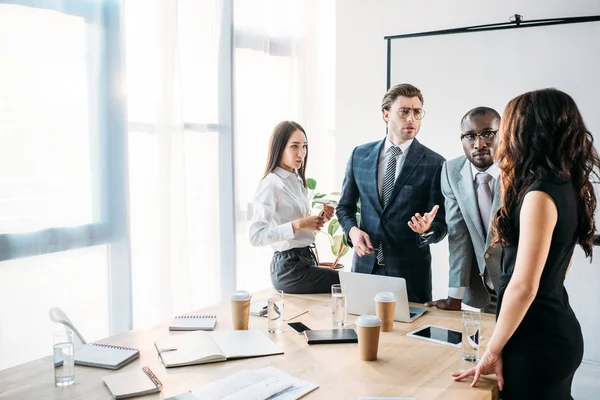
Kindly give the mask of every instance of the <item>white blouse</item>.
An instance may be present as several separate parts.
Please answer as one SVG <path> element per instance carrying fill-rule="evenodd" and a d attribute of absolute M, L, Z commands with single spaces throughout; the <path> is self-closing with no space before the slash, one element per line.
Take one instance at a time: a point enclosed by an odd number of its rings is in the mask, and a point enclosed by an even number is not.
<path fill-rule="evenodd" d="M 313 232 L 309 230 L 299 230 L 294 233 L 292 226 L 292 221 L 311 215 L 307 191 L 298 175 L 277 167 L 274 171 L 268 174 L 259 185 L 254 196 L 254 207 L 253 218 L 249 230 L 250 241 L 253 246 L 259 246 L 270 245 L 276 251 L 283 251 L 293 248 L 302 248 L 314 243 L 315 239 Z"/>

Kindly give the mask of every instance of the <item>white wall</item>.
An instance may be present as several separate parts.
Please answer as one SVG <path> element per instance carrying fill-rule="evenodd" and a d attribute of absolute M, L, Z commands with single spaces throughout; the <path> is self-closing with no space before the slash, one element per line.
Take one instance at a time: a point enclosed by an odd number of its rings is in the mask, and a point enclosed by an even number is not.
<path fill-rule="evenodd" d="M 486 2 L 478 0 L 411 2 L 391 0 L 364 1 L 358 0 L 337 0 L 336 5 L 336 116 L 335 125 L 336 147 L 335 174 L 337 182 L 341 185 L 348 156 L 356 145 L 384 137 L 385 130 L 380 111 L 380 102 L 386 88 L 386 44 L 384 36 L 507 21 L 510 16 L 516 13 L 520 14 L 526 19 L 533 19 L 600 14 L 600 0 L 566 2 L 559 0 L 546 1 L 538 0 L 522 1 Z M 590 340 L 600 332 L 600 318 L 597 318 L 600 301 L 600 263 L 597 255 L 591 267 L 578 250 L 567 284 L 572 305 L 581 323 L 586 340 L 585 359 L 600 363 L 600 343 Z M 447 241 L 432 246 L 434 269 L 434 297 L 445 297 L 447 281 Z M 455 154 L 460 153 L 460 144 L 456 143 L 457 149 L 435 149 L 435 136 L 448 133 L 427 131 L 428 118 L 423 121 L 420 140 L 442 154 L 449 152 Z M 420 59 L 418 51 L 406 49 L 405 62 L 418 65 Z M 591 37 L 580 37 L 581 41 L 593 41 Z M 351 263 L 347 255 L 344 263 Z M 453 131 L 457 130 L 454 126 L 448 128 Z M 505 57 L 503 53 L 495 57 Z M 452 102 L 452 95 L 447 100 Z M 427 93 L 424 94 L 427 103 Z"/>

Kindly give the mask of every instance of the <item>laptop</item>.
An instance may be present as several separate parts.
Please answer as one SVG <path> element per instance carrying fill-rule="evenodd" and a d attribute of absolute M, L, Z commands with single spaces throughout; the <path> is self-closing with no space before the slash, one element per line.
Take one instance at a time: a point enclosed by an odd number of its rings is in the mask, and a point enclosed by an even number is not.
<path fill-rule="evenodd" d="M 409 306 L 405 279 L 401 278 L 377 275 L 340 271 L 339 274 L 340 283 L 346 285 L 347 313 L 358 315 L 369 314 L 374 315 L 376 310 L 374 299 L 375 295 L 380 292 L 393 292 L 397 297 L 394 320 L 401 322 L 411 322 L 424 314 L 427 310 L 427 308 Z"/>

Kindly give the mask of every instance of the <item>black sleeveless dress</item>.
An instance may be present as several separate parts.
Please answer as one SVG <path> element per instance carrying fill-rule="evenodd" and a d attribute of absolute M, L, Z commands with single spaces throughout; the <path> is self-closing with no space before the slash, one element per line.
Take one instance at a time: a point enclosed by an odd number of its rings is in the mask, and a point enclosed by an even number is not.
<path fill-rule="evenodd" d="M 571 399 L 571 385 L 574 374 L 582 361 L 583 353 L 583 339 L 580 325 L 569 303 L 568 295 L 564 286 L 565 274 L 576 244 L 576 232 L 578 217 L 578 210 L 575 190 L 571 183 L 563 183 L 556 181 L 538 180 L 527 189 L 526 193 L 533 191 L 542 191 L 551 196 L 558 210 L 558 220 L 553 232 L 548 257 L 542 273 L 539 288 L 534 300 L 520 324 L 502 351 L 505 384 L 500 397 L 504 400 L 524 399 L 565 400 Z M 511 218 L 515 239 L 513 244 L 503 248 L 501 283 L 498 300 L 498 315 L 502 307 L 502 302 L 505 290 L 512 277 L 517 253 L 522 200 L 512 212 Z"/>

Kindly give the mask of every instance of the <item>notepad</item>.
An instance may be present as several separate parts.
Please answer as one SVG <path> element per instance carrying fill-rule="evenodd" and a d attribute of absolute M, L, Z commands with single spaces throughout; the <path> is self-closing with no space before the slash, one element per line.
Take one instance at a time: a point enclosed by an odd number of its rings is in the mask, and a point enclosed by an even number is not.
<path fill-rule="evenodd" d="M 198 388 L 193 389 L 187 393 L 169 398 L 167 400 L 261 400 L 267 399 L 272 400 L 295 400 L 318 388 L 318 386 L 309 382 L 300 380 L 285 372 L 273 367 L 267 367 L 262 369 L 252 370 L 245 370 L 234 374 L 228 377 L 214 381 Z"/>
<path fill-rule="evenodd" d="M 307 344 L 320 344 L 343 343 L 358 343 L 357 333 L 352 329 L 327 329 L 325 330 L 307 330 L 303 332 L 307 340 Z"/>
<path fill-rule="evenodd" d="M 103 377 L 103 380 L 115 399 L 122 399 L 149 394 L 161 391 L 163 386 L 159 379 L 156 376 L 148 367 L 143 367 L 143 368 L 123 373 L 116 374 Z"/>
<path fill-rule="evenodd" d="M 176 331 L 183 331 L 206 330 L 211 331 L 215 328 L 217 320 L 215 315 L 179 315 L 174 318 L 170 323 L 169 330 Z"/>
<path fill-rule="evenodd" d="M 95 343 L 91 344 L 86 344 L 75 352 L 75 364 L 96 367 L 111 369 L 118 369 L 139 357 L 139 349 Z"/>
<path fill-rule="evenodd" d="M 167 337 L 155 341 L 155 346 L 166 368 L 207 363 L 225 361 L 229 359 L 245 358 L 283 354 L 281 349 L 261 331 L 255 330 L 241 330 L 237 331 L 216 331 L 212 332 L 196 331 L 180 335 Z"/>

